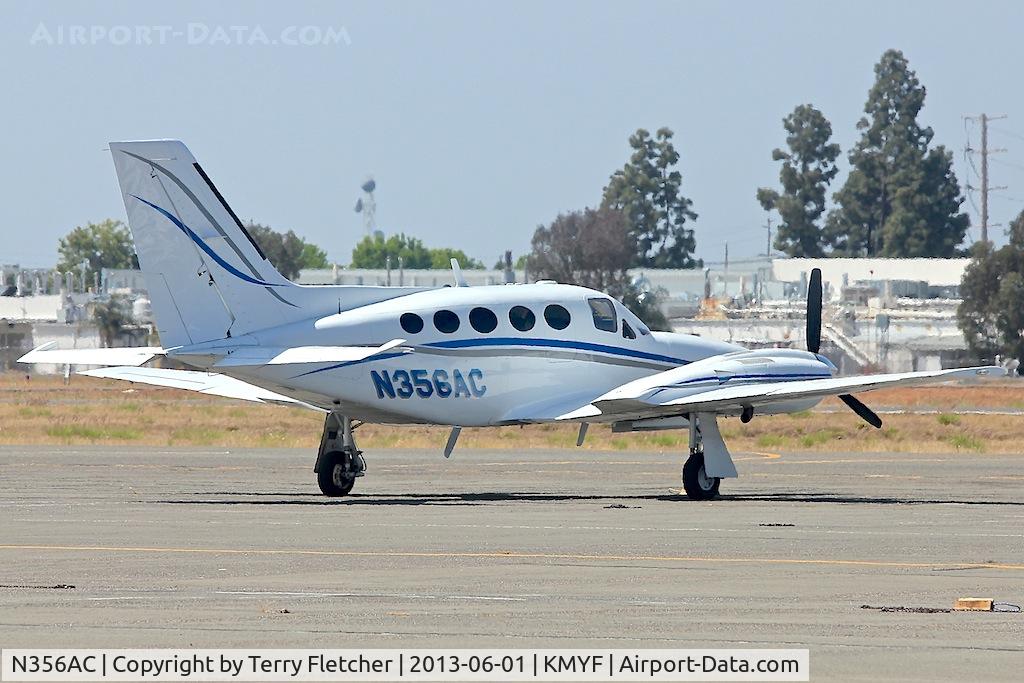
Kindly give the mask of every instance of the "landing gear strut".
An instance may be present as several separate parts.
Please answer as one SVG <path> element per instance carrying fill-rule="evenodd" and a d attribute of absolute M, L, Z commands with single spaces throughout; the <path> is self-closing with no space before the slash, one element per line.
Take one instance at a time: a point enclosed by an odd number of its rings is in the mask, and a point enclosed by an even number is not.
<path fill-rule="evenodd" d="M 325 496 L 336 497 L 347 495 L 352 490 L 356 478 L 364 475 L 366 468 L 365 460 L 355 444 L 351 418 L 332 412 L 327 415 L 317 460 L 314 468 L 320 489 Z"/>
<path fill-rule="evenodd" d="M 704 447 L 698 415 L 691 414 L 688 418 L 690 425 L 690 433 L 689 456 L 682 469 L 683 486 L 688 498 L 695 500 L 709 500 L 717 497 L 721 481 L 721 477 L 711 477 L 706 473 Z"/>

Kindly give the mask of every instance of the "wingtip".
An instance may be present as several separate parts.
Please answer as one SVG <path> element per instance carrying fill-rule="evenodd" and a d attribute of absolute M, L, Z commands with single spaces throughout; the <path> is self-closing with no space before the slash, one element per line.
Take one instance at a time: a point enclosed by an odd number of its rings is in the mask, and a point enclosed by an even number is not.
<path fill-rule="evenodd" d="M 30 364 L 34 362 L 34 355 L 40 352 L 50 350 L 57 346 L 57 341 L 49 341 L 35 347 L 27 353 L 18 358 L 17 362 Z"/>
<path fill-rule="evenodd" d="M 973 375 L 977 377 L 987 377 L 994 378 L 1006 376 L 1009 374 L 1005 368 L 998 366 L 985 366 L 981 367 L 973 368 Z"/>

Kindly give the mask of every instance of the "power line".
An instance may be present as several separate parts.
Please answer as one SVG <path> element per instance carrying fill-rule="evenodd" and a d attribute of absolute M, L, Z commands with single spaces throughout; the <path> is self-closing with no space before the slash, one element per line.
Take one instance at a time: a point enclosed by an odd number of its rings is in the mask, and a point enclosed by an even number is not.
<path fill-rule="evenodd" d="M 981 241 L 988 242 L 988 201 L 990 191 L 994 189 L 1006 189 L 1005 187 L 995 188 L 989 188 L 988 160 L 991 154 L 1007 151 L 1003 148 L 990 149 L 988 145 L 988 125 L 990 121 L 1008 118 L 1005 114 L 993 116 L 982 113 L 977 116 L 964 116 L 965 120 L 979 120 L 981 131 L 981 150 L 974 150 L 967 146 L 965 153 L 979 153 L 981 161 L 981 186 L 980 190 L 981 198 Z"/>
<path fill-rule="evenodd" d="M 1012 162 L 1007 161 L 1000 159 L 992 159 L 993 162 L 998 164 L 1002 166 L 1009 167 L 1021 170 L 1024 170 L 1024 165 L 1019 164 Z"/>
<path fill-rule="evenodd" d="M 979 176 L 971 151 L 970 129 L 968 125 L 971 121 L 966 117 L 964 117 L 964 127 L 966 142 L 963 152 L 963 158 L 973 172 L 975 177 Z M 967 197 L 974 210 L 975 214 L 980 215 L 980 210 L 976 202 L 973 193 L 978 189 L 971 185 L 970 178 L 965 183 Z M 973 241 L 973 234 L 970 234 L 971 241 Z"/>
<path fill-rule="evenodd" d="M 1015 132 L 1001 127 L 992 126 L 991 130 L 1024 141 L 1024 135 Z"/>

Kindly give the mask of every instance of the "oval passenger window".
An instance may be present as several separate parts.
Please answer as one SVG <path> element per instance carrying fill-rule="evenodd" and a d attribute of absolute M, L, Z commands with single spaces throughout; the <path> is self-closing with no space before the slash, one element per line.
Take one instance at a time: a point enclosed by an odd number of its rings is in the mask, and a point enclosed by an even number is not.
<path fill-rule="evenodd" d="M 525 332 L 531 330 L 535 326 L 536 318 L 533 312 L 528 308 L 518 305 L 511 308 L 509 312 L 509 319 L 512 326 L 517 330 Z"/>
<path fill-rule="evenodd" d="M 440 310 L 434 313 L 433 319 L 434 325 L 438 331 L 448 334 L 453 333 L 459 329 L 460 321 L 457 315 L 453 312 L 449 310 Z"/>
<path fill-rule="evenodd" d="M 413 313 L 403 313 L 400 318 L 400 325 L 405 332 L 412 334 L 416 334 L 422 331 L 424 324 L 422 319 L 420 316 Z"/>
<path fill-rule="evenodd" d="M 546 322 L 554 329 L 559 330 L 563 330 L 570 324 L 571 320 L 570 314 L 566 308 L 557 304 L 550 304 L 545 308 L 544 315 Z"/>
<path fill-rule="evenodd" d="M 490 333 L 497 327 L 497 316 L 489 309 L 481 307 L 476 307 L 471 310 L 469 316 L 470 323 L 474 330 L 483 333 Z"/>

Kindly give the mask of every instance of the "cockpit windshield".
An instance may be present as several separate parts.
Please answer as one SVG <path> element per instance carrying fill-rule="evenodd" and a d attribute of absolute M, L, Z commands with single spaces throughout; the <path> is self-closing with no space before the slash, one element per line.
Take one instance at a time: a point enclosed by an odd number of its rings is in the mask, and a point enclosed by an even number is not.
<path fill-rule="evenodd" d="M 588 301 L 592 314 L 595 327 L 600 330 L 615 333 L 618 329 L 617 318 L 615 309 L 610 299 L 600 298 L 591 298 Z"/>

